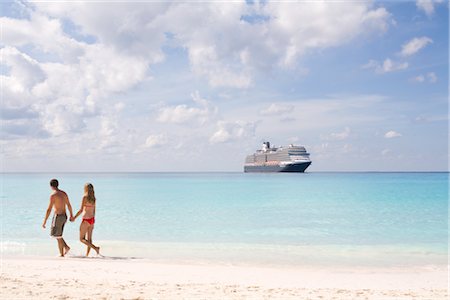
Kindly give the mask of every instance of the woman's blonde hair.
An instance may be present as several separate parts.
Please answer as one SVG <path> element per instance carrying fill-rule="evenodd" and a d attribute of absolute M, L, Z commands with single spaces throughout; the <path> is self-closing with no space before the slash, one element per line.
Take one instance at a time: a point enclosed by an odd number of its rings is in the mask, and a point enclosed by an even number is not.
<path fill-rule="evenodd" d="M 85 196 L 86 196 L 88 202 L 94 204 L 96 200 L 95 196 L 94 189 L 93 185 L 90 183 L 86 183 L 84 187 L 85 192 Z"/>

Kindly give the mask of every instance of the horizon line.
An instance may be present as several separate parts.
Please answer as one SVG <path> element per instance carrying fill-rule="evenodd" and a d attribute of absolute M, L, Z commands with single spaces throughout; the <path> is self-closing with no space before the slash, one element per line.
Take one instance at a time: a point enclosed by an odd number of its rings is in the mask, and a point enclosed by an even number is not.
<path fill-rule="evenodd" d="M 247 174 L 246 172 L 240 171 L 6 171 L 8 172 L 1 171 L 0 174 L 49 174 L 53 173 L 72 174 L 79 174 L 83 173 L 96 174 L 132 174 L 132 173 L 136 174 L 177 173 L 232 173 Z M 284 173 L 301 173 L 305 174 L 318 173 L 450 173 L 450 170 L 438 171 L 439 170 L 417 171 L 373 171 L 367 170 L 369 171 L 324 171 L 302 172 L 249 172 L 252 174 Z"/>

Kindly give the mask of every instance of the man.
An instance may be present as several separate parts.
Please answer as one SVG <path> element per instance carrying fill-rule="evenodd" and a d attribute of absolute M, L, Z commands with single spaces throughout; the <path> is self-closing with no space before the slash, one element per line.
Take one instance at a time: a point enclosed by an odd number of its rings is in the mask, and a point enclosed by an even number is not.
<path fill-rule="evenodd" d="M 64 226 L 67 220 L 66 205 L 70 213 L 70 218 L 72 221 L 73 215 L 72 208 L 66 193 L 58 188 L 59 184 L 57 179 L 53 179 L 49 182 L 53 193 L 50 196 L 50 201 L 42 227 L 46 229 L 46 223 L 49 216 L 53 207 L 54 213 L 51 228 L 51 236 L 56 238 L 58 243 L 58 247 L 60 252 L 60 256 L 63 257 L 70 249 L 62 237 L 63 233 Z"/>

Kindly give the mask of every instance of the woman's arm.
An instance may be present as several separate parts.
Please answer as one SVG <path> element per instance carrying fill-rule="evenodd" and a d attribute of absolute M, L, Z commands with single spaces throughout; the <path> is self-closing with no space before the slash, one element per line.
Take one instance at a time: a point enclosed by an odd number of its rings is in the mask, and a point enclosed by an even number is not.
<path fill-rule="evenodd" d="M 82 213 L 85 202 L 85 198 L 84 195 L 81 203 L 81 206 L 79 210 L 75 215 L 73 218 L 73 220 L 74 220 Z"/>

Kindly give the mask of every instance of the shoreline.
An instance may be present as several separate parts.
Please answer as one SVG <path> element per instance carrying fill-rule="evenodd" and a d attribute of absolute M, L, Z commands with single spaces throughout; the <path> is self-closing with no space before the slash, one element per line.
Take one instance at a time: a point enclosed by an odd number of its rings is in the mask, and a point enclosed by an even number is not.
<path fill-rule="evenodd" d="M 433 266 L 446 266 L 448 263 L 447 250 L 440 245 L 369 245 L 306 245 L 249 243 L 167 242 L 145 242 L 110 240 L 100 240 L 95 242 L 101 247 L 103 256 L 116 257 L 136 258 L 165 264 L 170 263 L 204 265 L 229 265 L 238 266 L 286 268 L 284 267 L 307 268 L 369 269 L 418 268 Z M 1 241 L 0 254 L 6 257 L 50 257 L 58 254 L 55 243 L 46 239 L 40 239 L 26 242 L 17 240 Z M 84 256 L 86 247 L 76 240 L 66 239 L 71 249 L 69 256 Z"/>
<path fill-rule="evenodd" d="M 448 275 L 448 267 L 366 268 L 305 267 L 273 267 L 200 264 L 158 263 L 146 258 L 138 259 L 122 257 L 88 258 L 74 257 L 1 256 L 1 298 L 6 299 L 28 298 L 82 298 L 135 299 L 150 298 L 159 299 L 188 298 L 217 299 L 267 298 L 280 299 L 292 298 L 327 299 L 333 298 L 372 299 L 394 298 L 399 299 L 447 299 L 448 295 L 447 285 Z"/>

